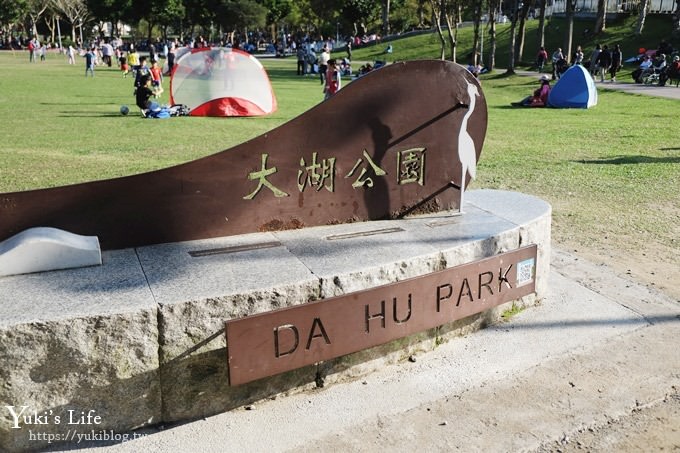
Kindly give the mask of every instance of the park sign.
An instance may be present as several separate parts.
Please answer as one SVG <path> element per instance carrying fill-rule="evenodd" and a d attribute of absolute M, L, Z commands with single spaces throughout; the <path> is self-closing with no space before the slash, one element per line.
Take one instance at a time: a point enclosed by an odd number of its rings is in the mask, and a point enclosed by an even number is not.
<path fill-rule="evenodd" d="M 509 252 L 422 276 L 366 290 L 228 321 L 226 325 L 229 377 L 229 384 L 234 386 L 359 351 L 448 323 L 483 311 L 506 302 L 518 299 L 535 291 L 537 245 L 532 245 Z"/>
<path fill-rule="evenodd" d="M 410 214 L 455 210 L 461 208 L 463 191 L 470 177 L 474 177 L 486 130 L 487 112 L 485 100 L 478 81 L 462 66 L 447 61 L 424 60 L 395 63 L 374 71 L 348 84 L 334 96 L 287 123 L 252 140 L 216 154 L 177 166 L 143 174 L 54 188 L 0 194 L 0 242 L 32 227 L 52 227 L 87 236 L 97 236 L 103 250 L 270 231 L 371 220 L 401 218 Z"/>

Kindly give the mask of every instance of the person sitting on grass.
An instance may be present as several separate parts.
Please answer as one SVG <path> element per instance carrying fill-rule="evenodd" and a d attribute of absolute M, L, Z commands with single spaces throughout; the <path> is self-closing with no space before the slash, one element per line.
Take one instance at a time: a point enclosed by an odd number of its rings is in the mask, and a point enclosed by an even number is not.
<path fill-rule="evenodd" d="M 541 86 L 535 90 L 532 96 L 528 96 L 520 102 L 515 102 L 510 105 L 516 106 L 529 107 L 546 107 L 548 104 L 548 97 L 551 89 L 550 84 L 550 77 L 546 75 L 542 75 L 540 78 Z"/>

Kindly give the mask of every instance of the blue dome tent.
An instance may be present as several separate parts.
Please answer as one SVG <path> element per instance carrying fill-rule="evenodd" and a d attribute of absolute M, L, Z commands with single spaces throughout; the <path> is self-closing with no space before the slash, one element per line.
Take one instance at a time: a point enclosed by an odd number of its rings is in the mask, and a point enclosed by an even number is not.
<path fill-rule="evenodd" d="M 582 65 L 574 65 L 567 70 L 561 77 L 550 92 L 548 100 L 549 106 L 557 108 L 589 108 L 596 105 L 598 97 L 596 88 L 593 79 L 587 70 Z"/>

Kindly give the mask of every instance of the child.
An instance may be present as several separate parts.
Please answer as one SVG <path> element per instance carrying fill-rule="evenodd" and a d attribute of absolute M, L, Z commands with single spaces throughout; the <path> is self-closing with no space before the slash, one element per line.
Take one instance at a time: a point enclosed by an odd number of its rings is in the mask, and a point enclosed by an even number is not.
<path fill-rule="evenodd" d="M 151 95 L 153 97 L 153 92 L 150 86 L 152 80 L 150 74 L 146 74 L 140 77 L 140 86 L 136 90 L 135 94 L 136 100 L 136 105 L 141 109 L 142 115 L 146 117 L 149 108 Z"/>
<path fill-rule="evenodd" d="M 94 76 L 94 69 L 96 62 L 96 60 L 95 49 L 93 48 L 87 52 L 84 56 L 86 65 L 85 75 L 87 78 L 88 72 L 93 78 Z"/>
<path fill-rule="evenodd" d="M 135 80 L 134 84 L 135 90 L 143 85 L 142 80 L 143 77 L 149 75 L 149 79 L 151 79 L 150 72 L 149 74 L 149 69 L 146 62 L 147 58 L 146 56 L 141 56 L 139 59 L 139 66 L 137 66 L 136 71 L 133 65 L 133 70 L 135 70 Z M 129 59 L 133 56 L 129 53 L 128 57 Z"/>
<path fill-rule="evenodd" d="M 326 73 L 325 82 L 325 86 L 323 90 L 325 95 L 324 100 L 327 100 L 339 90 L 341 86 L 341 77 L 340 72 L 337 67 L 336 59 L 330 59 L 328 62 L 328 68 Z"/>
<path fill-rule="evenodd" d="M 163 91 L 162 85 L 162 71 L 157 62 L 153 61 L 150 69 L 150 73 L 152 78 L 152 85 L 154 93 L 154 98 L 158 98 Z"/>
<path fill-rule="evenodd" d="M 127 58 L 124 53 L 121 50 L 120 55 L 118 61 L 119 59 L 120 68 L 123 74 L 123 77 L 126 78 L 129 71 L 129 67 L 128 65 Z"/>
<path fill-rule="evenodd" d="M 68 49 L 67 50 L 68 64 L 72 65 L 75 64 L 75 50 L 72 45 L 69 45 Z"/>
<path fill-rule="evenodd" d="M 140 59 L 139 55 L 133 46 L 131 44 L 127 57 L 128 63 L 133 72 L 136 72 L 140 63 Z"/>

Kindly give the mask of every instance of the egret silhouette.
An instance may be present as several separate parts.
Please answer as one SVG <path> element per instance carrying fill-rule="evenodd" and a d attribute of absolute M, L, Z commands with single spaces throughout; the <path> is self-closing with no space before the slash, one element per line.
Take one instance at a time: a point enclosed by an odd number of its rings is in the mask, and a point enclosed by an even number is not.
<path fill-rule="evenodd" d="M 467 92 L 469 96 L 469 105 L 468 110 L 465 114 L 461 123 L 461 127 L 458 139 L 458 155 L 461 165 L 461 175 L 460 192 L 459 211 L 463 211 L 464 192 L 468 173 L 473 180 L 476 176 L 476 167 L 477 155 L 474 141 L 467 130 L 468 120 L 473 113 L 476 102 L 476 96 L 480 96 L 476 85 L 467 82 Z"/>

